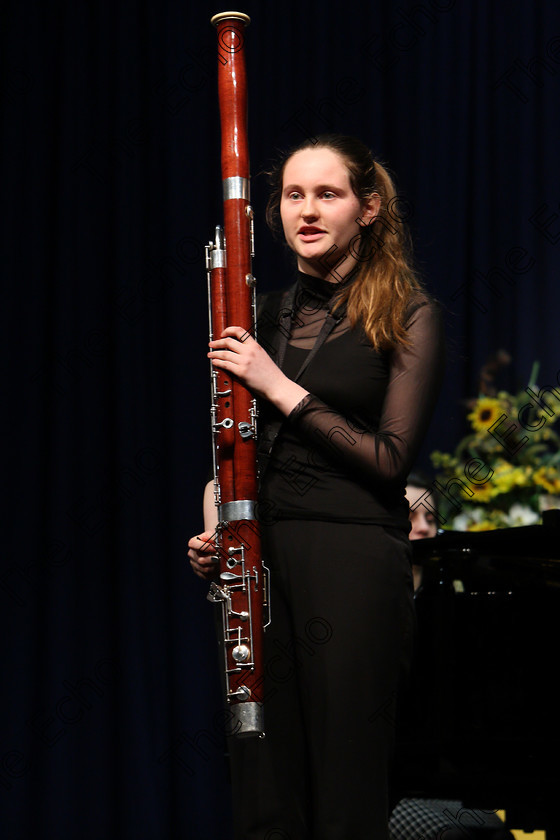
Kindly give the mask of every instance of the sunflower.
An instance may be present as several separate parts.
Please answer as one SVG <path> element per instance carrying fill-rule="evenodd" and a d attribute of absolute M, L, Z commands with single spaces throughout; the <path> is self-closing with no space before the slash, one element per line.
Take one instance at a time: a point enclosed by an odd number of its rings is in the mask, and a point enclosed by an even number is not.
<path fill-rule="evenodd" d="M 481 485 L 471 485 L 471 490 L 473 494 L 470 499 L 470 504 L 484 504 L 486 503 L 497 494 L 496 488 L 490 480 Z"/>
<path fill-rule="evenodd" d="M 504 406 L 499 400 L 488 397 L 481 397 L 476 403 L 471 413 L 467 415 L 467 418 L 476 432 L 481 433 L 486 432 L 490 426 L 504 414 Z"/>

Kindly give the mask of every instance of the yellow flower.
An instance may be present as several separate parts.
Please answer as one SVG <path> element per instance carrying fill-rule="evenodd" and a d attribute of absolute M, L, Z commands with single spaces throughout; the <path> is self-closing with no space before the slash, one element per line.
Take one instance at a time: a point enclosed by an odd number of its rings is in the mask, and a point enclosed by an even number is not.
<path fill-rule="evenodd" d="M 544 488 L 549 493 L 553 495 L 560 494 L 560 478 L 555 469 L 548 469 L 543 466 L 536 471 L 533 476 L 534 483 Z"/>
<path fill-rule="evenodd" d="M 471 496 L 469 502 L 472 504 L 483 504 L 489 501 L 496 493 L 495 489 L 492 483 L 492 478 L 490 480 L 481 485 L 471 485 L 471 489 L 473 492 L 473 496 Z"/>
<path fill-rule="evenodd" d="M 477 401 L 472 412 L 467 417 L 476 432 L 486 432 L 490 426 L 504 414 L 504 409 L 503 405 L 499 400 L 488 397 L 482 397 Z"/>
<path fill-rule="evenodd" d="M 527 469 L 519 466 L 515 467 L 510 463 L 500 458 L 496 463 L 494 470 L 494 474 L 490 480 L 494 488 L 494 495 L 497 495 L 509 492 L 516 487 L 528 486 L 529 480 Z"/>
<path fill-rule="evenodd" d="M 487 531 L 496 529 L 496 526 L 489 521 L 486 520 L 481 522 L 469 524 L 468 530 L 474 532 Z"/>
<path fill-rule="evenodd" d="M 543 500 L 547 499 L 560 507 L 560 436 L 551 428 L 560 415 L 552 418 L 542 407 L 527 408 L 527 390 L 514 396 L 503 390 L 492 396 L 481 395 L 475 400 L 469 400 L 467 417 L 472 429 L 459 442 L 453 454 L 438 451 L 431 454 L 432 464 L 443 472 L 437 478 L 445 485 L 452 479 L 462 483 L 464 494 L 459 495 L 462 507 L 456 516 L 450 511 L 451 517 L 445 526 L 448 530 L 471 531 L 483 531 L 532 523 L 543 508 Z M 516 417 L 521 428 L 507 437 L 513 451 L 518 451 L 530 439 L 531 443 L 517 456 L 510 461 L 504 453 L 504 446 L 497 437 L 489 434 L 489 429 L 506 418 L 504 429 L 508 430 Z M 448 514 L 449 505 L 442 500 L 442 506 Z M 477 483 L 483 476 L 488 478 L 483 484 Z M 541 418 L 545 422 L 538 428 Z M 478 463 L 484 466 L 477 470 Z"/>

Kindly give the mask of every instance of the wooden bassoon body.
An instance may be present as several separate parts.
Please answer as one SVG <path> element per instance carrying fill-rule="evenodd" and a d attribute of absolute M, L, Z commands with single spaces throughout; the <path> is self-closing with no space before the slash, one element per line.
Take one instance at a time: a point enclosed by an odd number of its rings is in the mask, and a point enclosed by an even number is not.
<path fill-rule="evenodd" d="M 211 587 L 208 599 L 222 606 L 223 650 L 226 702 L 231 714 L 228 730 L 234 736 L 264 735 L 263 712 L 263 632 L 268 619 L 268 571 L 262 564 L 260 533 L 256 515 L 257 487 L 257 404 L 251 393 L 227 372 L 211 369 L 212 403 L 211 407 L 214 465 L 214 494 L 219 520 L 214 540 L 219 563 L 219 578 Z M 240 326 L 254 337 L 256 329 L 255 281 L 250 269 L 253 254 L 252 211 L 249 198 L 249 160 L 247 130 L 247 87 L 244 48 L 245 28 L 250 21 L 246 14 L 227 12 L 212 17 L 218 36 L 218 81 L 221 129 L 221 161 L 224 207 L 224 227 L 216 227 L 215 240 L 206 247 L 211 340 L 218 337 L 227 326 Z"/>

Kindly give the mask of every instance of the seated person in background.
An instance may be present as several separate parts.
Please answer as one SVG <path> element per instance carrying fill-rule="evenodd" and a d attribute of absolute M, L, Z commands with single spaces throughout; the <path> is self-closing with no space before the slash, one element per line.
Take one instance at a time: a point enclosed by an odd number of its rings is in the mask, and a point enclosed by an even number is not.
<path fill-rule="evenodd" d="M 389 826 L 390 840 L 513 840 L 513 836 L 498 816 L 492 811 L 466 808 L 460 800 L 453 800 L 418 798 L 410 799 L 406 798 L 400 800 L 391 814 Z M 409 534 L 409 540 L 430 538 L 436 536 L 438 527 L 436 517 L 427 510 L 424 505 L 420 505 L 415 509 L 410 511 L 411 530 Z M 409 475 L 405 493 L 411 507 L 433 483 L 426 474 L 416 471 Z M 422 579 L 422 569 L 420 565 L 413 564 L 414 592 L 419 589 Z"/>
<path fill-rule="evenodd" d="M 429 512 L 424 505 L 419 505 L 414 509 L 412 509 L 417 500 L 430 488 L 432 483 L 426 475 L 418 471 L 409 474 L 406 489 L 406 495 L 410 508 L 409 518 L 411 523 L 411 529 L 408 539 L 413 540 L 429 538 L 436 536 L 438 524 L 434 515 Z M 422 579 L 422 567 L 416 564 L 412 565 L 415 592 L 419 589 Z"/>

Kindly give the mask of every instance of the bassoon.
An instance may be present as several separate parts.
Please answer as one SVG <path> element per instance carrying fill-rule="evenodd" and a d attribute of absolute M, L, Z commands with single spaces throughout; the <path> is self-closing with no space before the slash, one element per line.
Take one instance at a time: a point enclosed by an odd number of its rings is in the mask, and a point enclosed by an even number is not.
<path fill-rule="evenodd" d="M 213 445 L 214 497 L 218 515 L 218 525 L 213 539 L 219 564 L 219 580 L 212 583 L 208 599 L 221 605 L 226 702 L 231 715 L 227 731 L 236 736 L 263 735 L 263 632 L 268 619 L 268 571 L 262 563 L 260 534 L 256 514 L 257 484 L 257 404 L 251 393 L 229 373 L 211 368 L 211 418 Z M 247 85 L 244 48 L 245 28 L 251 20 L 244 13 L 226 12 L 213 16 L 211 21 L 218 29 L 218 85 L 221 131 L 221 164 L 223 191 L 224 225 L 216 227 L 215 240 L 206 247 L 210 337 L 220 337 L 226 326 L 239 326 L 255 338 L 256 331 L 256 288 L 251 269 L 253 253 L 253 215 L 249 195 L 249 162 L 247 128 Z"/>

